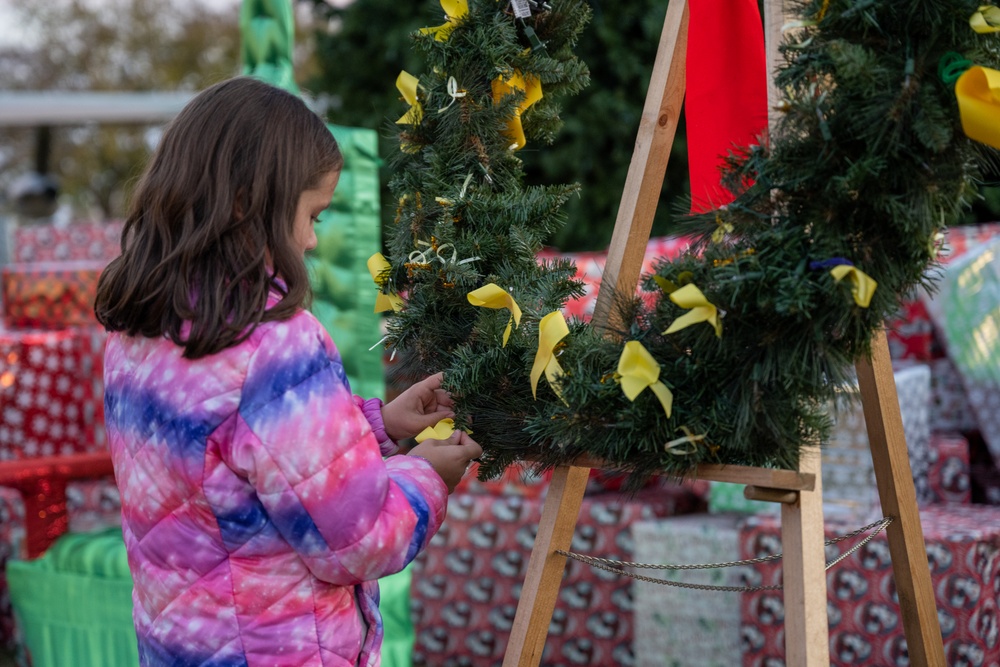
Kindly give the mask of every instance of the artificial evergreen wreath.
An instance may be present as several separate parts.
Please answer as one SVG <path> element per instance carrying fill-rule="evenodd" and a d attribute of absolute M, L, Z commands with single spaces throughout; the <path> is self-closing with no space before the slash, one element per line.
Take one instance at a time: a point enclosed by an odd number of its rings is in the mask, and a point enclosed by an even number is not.
<path fill-rule="evenodd" d="M 536 261 L 542 242 L 564 221 L 559 210 L 576 186 L 525 186 L 519 151 L 551 141 L 560 123 L 555 99 L 587 85 L 587 69 L 571 52 L 590 14 L 581 0 L 440 0 L 447 20 L 414 36 L 428 69 L 418 77 L 403 73 L 396 84 L 411 107 L 397 123 L 400 144 L 390 185 L 398 205 L 386 259 L 376 256 L 369 265 L 389 316 L 386 347 L 403 353 L 404 369 L 417 374 L 445 370 L 446 386 L 457 400 L 457 423 L 485 447 L 481 477 L 495 476 L 514 461 L 529 460 L 543 466 L 571 462 L 580 455 L 595 456 L 614 468 L 643 475 L 657 471 L 680 475 L 703 462 L 794 468 L 801 446 L 822 441 L 830 426 L 827 406 L 870 346 L 873 333 L 917 285 L 929 287 L 942 230 L 960 219 L 983 165 L 999 152 L 965 136 L 954 81 L 970 65 L 1000 66 L 999 10 L 967 0 L 807 0 L 798 6 L 796 26 L 786 33 L 777 84 L 784 93 L 781 122 L 768 143 L 731 158 L 726 180 L 736 199 L 724 208 L 686 219 L 682 231 L 695 239 L 688 254 L 660 264 L 642 285 L 657 296 L 653 308 L 628 295 L 618 299 L 620 330 L 601 332 L 582 322 L 566 322 L 558 310 L 581 290 L 571 261 Z"/>

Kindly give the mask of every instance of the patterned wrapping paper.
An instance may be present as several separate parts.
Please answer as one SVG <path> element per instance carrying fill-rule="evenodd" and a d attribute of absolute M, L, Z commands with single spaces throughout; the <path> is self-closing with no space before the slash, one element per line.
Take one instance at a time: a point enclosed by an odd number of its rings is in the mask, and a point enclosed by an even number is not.
<path fill-rule="evenodd" d="M 930 423 L 932 431 L 949 432 L 967 432 L 977 430 L 978 424 L 973 412 L 959 373 L 953 361 L 946 357 L 939 357 L 931 360 L 928 365 L 931 369 L 931 382 L 932 398 L 930 406 Z"/>
<path fill-rule="evenodd" d="M 9 650 L 15 649 L 16 641 L 16 625 L 13 615 L 6 575 L 6 562 L 12 558 L 21 556 L 20 549 L 25 540 L 25 511 L 24 504 L 17 490 L 7 487 L 0 487 L 0 646 Z"/>
<path fill-rule="evenodd" d="M 971 469 L 969 441 L 963 436 L 956 433 L 931 433 L 931 448 L 932 461 L 929 473 L 929 481 L 933 504 L 967 504 L 971 502 Z"/>
<path fill-rule="evenodd" d="M 585 295 L 569 301 L 563 310 L 566 315 L 588 321 L 593 312 L 608 253 L 603 251 L 595 252 L 561 253 L 554 249 L 547 249 L 538 254 L 538 260 L 571 259 L 577 266 L 576 278 L 584 283 Z M 683 237 L 654 237 L 648 241 L 641 270 L 641 276 L 652 273 L 658 260 L 676 258 L 688 249 L 690 241 Z M 637 289 L 638 293 L 651 302 L 652 296 Z"/>
<path fill-rule="evenodd" d="M 637 580 L 633 583 L 635 614 L 634 647 L 637 667 L 731 667 L 740 661 L 740 625 L 739 592 L 709 591 L 672 587 Z M 737 560 L 740 524 L 746 517 L 736 514 L 716 514 L 708 516 L 702 514 L 635 522 L 632 528 L 636 562 L 650 564 L 703 564 Z M 746 566 L 693 571 L 666 571 L 636 570 L 639 574 L 672 581 L 719 586 L 742 586 L 751 569 Z"/>
<path fill-rule="evenodd" d="M 921 519 L 947 664 L 992 667 L 1000 665 L 1000 510 L 987 506 L 929 506 L 921 509 Z M 888 546 L 884 532 L 827 572 L 831 665 L 907 665 L 906 646 Z M 780 590 L 741 594 L 743 667 L 779 667 L 784 665 L 784 610 Z M 739 532 L 740 558 L 751 558 L 781 551 L 779 525 L 772 517 L 749 518 Z M 747 585 L 781 584 L 781 563 L 767 563 L 755 566 Z M 847 524 L 827 522 L 826 538 L 844 535 L 859 527 L 858 523 Z M 856 542 L 849 541 L 827 548 L 828 561 Z"/>
<path fill-rule="evenodd" d="M 861 403 L 859 399 L 845 402 L 834 411 L 835 425 L 828 443 L 823 447 L 822 470 L 824 503 L 838 505 L 865 513 L 876 507 L 878 503 L 877 489 L 866 424 Z M 930 446 L 929 405 L 930 401 L 930 369 L 925 365 L 912 365 L 895 370 L 894 375 L 903 426 L 918 503 L 929 503 L 935 498 L 930 485 L 929 474 L 933 458 Z"/>
<path fill-rule="evenodd" d="M 0 461 L 92 451 L 104 445 L 103 406 L 103 330 L 96 326 L 55 331 L 16 331 L 0 329 L 0 457 Z"/>
<path fill-rule="evenodd" d="M 541 500 L 514 496 L 454 494 L 449 501 L 448 519 L 427 550 L 414 561 L 411 597 L 417 636 L 413 667 L 499 666 L 502 662 L 541 511 Z M 561 586 L 541 664 L 557 666 L 589 665 L 606 667 L 634 665 L 632 620 L 633 608 L 631 580 L 569 560 Z M 610 493 L 584 498 L 571 549 L 592 556 L 631 560 L 635 549 L 630 527 L 636 520 L 702 511 L 705 507 L 703 498 L 686 487 L 666 484 L 660 488 L 643 490 L 633 497 Z"/>
<path fill-rule="evenodd" d="M 948 357 L 954 363 L 980 431 L 995 462 L 1000 462 L 1000 337 L 1000 238 L 996 238 L 971 249 L 964 255 L 945 266 L 936 294 L 926 302 Z"/>
<path fill-rule="evenodd" d="M 19 227 L 13 230 L 13 262 L 42 262 L 84 260 L 101 261 L 105 264 L 120 254 L 120 236 L 122 228 L 122 221 L 111 221 L 107 222 L 76 222 L 64 227 L 49 225 L 36 225 Z"/>
<path fill-rule="evenodd" d="M 927 363 L 933 358 L 933 326 L 925 305 L 918 298 L 904 302 L 897 316 L 886 322 L 887 337 L 890 355 L 893 360 L 904 360 Z"/>
<path fill-rule="evenodd" d="M 98 278 L 106 263 L 101 261 L 75 261 L 20 264 L 11 264 L 3 267 L 1 275 L 5 325 L 12 329 L 59 329 L 68 327 L 97 325 L 93 310 Z"/>

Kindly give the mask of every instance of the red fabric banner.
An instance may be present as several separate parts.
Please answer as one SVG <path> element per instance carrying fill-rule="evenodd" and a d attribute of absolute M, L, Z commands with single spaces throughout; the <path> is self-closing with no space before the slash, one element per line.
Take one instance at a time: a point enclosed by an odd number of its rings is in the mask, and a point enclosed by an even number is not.
<path fill-rule="evenodd" d="M 710 210 L 732 201 L 733 196 L 720 185 L 720 168 L 725 158 L 733 149 L 758 143 L 758 137 L 767 129 L 767 72 L 763 28 L 757 0 L 689 0 L 689 23 L 686 62 L 686 90 L 685 111 L 692 204 L 692 213 Z"/>

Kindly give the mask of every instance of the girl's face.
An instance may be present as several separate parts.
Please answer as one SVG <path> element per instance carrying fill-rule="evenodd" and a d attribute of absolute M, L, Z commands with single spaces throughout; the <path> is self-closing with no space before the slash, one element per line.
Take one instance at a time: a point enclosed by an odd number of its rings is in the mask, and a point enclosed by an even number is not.
<path fill-rule="evenodd" d="M 317 239 L 314 228 L 317 218 L 321 212 L 329 206 L 340 177 L 340 170 L 326 173 L 315 188 L 306 190 L 300 195 L 295 216 L 293 228 L 293 246 L 304 256 L 307 251 L 316 247 Z"/>

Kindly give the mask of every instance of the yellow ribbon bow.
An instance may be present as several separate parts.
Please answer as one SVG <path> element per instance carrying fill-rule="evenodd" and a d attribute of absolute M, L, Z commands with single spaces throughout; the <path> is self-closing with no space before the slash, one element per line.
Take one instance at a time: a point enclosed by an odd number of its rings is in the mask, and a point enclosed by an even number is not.
<path fill-rule="evenodd" d="M 405 71 L 401 71 L 396 80 L 396 86 L 402 95 L 405 101 L 410 105 L 410 109 L 400 118 L 395 123 L 402 124 L 416 125 L 421 122 L 423 114 L 422 106 L 417 98 L 417 94 L 418 78 Z"/>
<path fill-rule="evenodd" d="M 659 380 L 660 366 L 652 356 L 639 341 L 629 341 L 625 345 L 619 361 L 617 371 L 623 391 L 628 399 L 632 402 L 647 387 L 651 389 L 659 400 L 668 419 L 671 415 L 673 395 L 671 391 Z"/>
<path fill-rule="evenodd" d="M 554 311 L 541 319 L 539 323 L 539 345 L 530 374 L 531 384 L 533 397 L 537 398 L 537 384 L 543 372 L 556 395 L 562 398 L 561 393 L 555 381 L 565 373 L 557 360 L 555 353 L 555 348 L 569 333 L 569 328 L 561 311 Z"/>
<path fill-rule="evenodd" d="M 508 308 L 512 314 L 504 332 L 502 346 L 506 346 L 512 329 L 512 323 L 519 325 L 521 314 L 519 306 L 508 292 L 494 283 L 490 283 L 478 289 L 468 293 L 467 298 L 472 305 L 494 309 Z"/>
<path fill-rule="evenodd" d="M 444 418 L 431 427 L 427 427 L 414 438 L 417 443 L 420 443 L 427 439 L 446 440 L 454 433 L 454 420 L 450 418 Z"/>
<path fill-rule="evenodd" d="M 700 322 L 707 322 L 713 326 L 717 337 L 722 337 L 722 326 L 717 307 L 711 304 L 696 285 L 690 283 L 670 293 L 669 298 L 680 307 L 690 309 L 690 312 L 675 319 L 663 334 L 669 334 Z"/>
<path fill-rule="evenodd" d="M 403 300 L 396 293 L 392 292 L 386 294 L 381 291 L 385 286 L 388 280 L 387 272 L 391 271 L 391 266 L 381 253 L 376 252 L 367 261 L 368 268 L 373 280 L 380 290 L 377 295 L 374 312 L 377 313 L 389 310 L 398 311 L 403 308 Z"/>
<path fill-rule="evenodd" d="M 851 289 L 854 300 L 859 307 L 867 308 L 874 293 L 877 286 L 877 282 L 869 276 L 854 266 L 841 264 L 832 268 L 830 272 L 838 283 L 847 276 L 852 284 Z"/>
<path fill-rule="evenodd" d="M 521 120 L 522 113 L 543 97 L 540 80 L 531 76 L 523 76 L 519 71 L 515 70 L 511 77 L 505 80 L 501 76 L 492 81 L 492 92 L 494 103 L 498 102 L 505 96 L 518 91 L 524 91 L 524 98 L 515 110 L 513 117 L 508 122 L 508 126 L 505 133 L 513 142 L 511 149 L 516 150 L 522 148 L 526 142 Z"/>
<path fill-rule="evenodd" d="M 982 34 L 1000 32 L 1000 7 L 989 5 L 981 5 L 975 13 L 971 16 L 969 21 L 970 25 L 975 32 Z"/>
<path fill-rule="evenodd" d="M 459 19 L 467 15 L 469 11 L 467 0 L 441 0 L 441 5 L 446 14 L 446 22 L 439 26 L 424 28 L 420 29 L 419 33 L 427 35 L 432 33 L 437 41 L 446 41 L 456 26 Z"/>
<path fill-rule="evenodd" d="M 955 91 L 958 101 L 961 122 L 964 132 L 969 138 L 996 148 L 1000 148 L 1000 71 L 978 66 L 973 66 L 960 76 L 955 85 Z"/>

